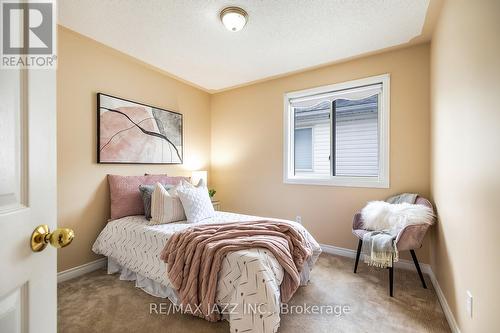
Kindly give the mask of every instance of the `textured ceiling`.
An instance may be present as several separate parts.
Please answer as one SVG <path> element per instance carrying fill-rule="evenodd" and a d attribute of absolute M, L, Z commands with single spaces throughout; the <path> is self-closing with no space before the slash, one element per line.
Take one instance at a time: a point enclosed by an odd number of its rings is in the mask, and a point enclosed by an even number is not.
<path fill-rule="evenodd" d="M 320 65 L 406 43 L 421 34 L 430 0 L 246 0 L 222 1 L 212 0 L 64 0 L 58 2 L 58 23 L 64 26 L 150 64 L 207 90 L 215 91 L 274 76 Z M 238 5 L 249 13 L 249 22 L 242 31 L 233 34 L 224 28 L 218 17 L 220 10 L 229 5 Z"/>

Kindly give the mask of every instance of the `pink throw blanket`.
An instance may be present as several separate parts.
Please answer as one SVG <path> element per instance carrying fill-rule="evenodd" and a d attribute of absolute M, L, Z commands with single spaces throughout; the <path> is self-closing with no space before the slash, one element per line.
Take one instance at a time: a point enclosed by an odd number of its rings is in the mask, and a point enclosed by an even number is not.
<path fill-rule="evenodd" d="M 167 263 L 167 273 L 172 285 L 177 291 L 184 309 L 198 310 L 191 313 L 211 321 L 216 321 L 220 319 L 220 314 L 215 309 L 215 302 L 218 273 L 222 265 L 222 261 L 227 253 L 240 250 L 254 248 L 265 248 L 272 252 L 284 270 L 284 276 L 280 287 L 281 291 L 281 301 L 286 302 L 292 297 L 300 284 L 300 273 L 305 262 L 312 253 L 298 230 L 288 223 L 271 221 L 255 221 L 251 222 L 245 222 L 199 225 L 175 233 L 168 241 L 161 254 L 161 259 Z"/>

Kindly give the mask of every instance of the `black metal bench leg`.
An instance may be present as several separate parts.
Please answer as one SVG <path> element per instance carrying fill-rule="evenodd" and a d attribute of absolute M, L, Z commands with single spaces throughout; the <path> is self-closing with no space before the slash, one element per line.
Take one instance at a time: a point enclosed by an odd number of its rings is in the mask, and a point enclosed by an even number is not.
<path fill-rule="evenodd" d="M 424 277 L 420 268 L 418 260 L 414 250 L 410 250 L 411 255 L 413 259 L 415 265 L 424 289 L 428 289 L 427 288 Z"/>
<path fill-rule="evenodd" d="M 393 257 L 391 257 L 391 265 L 392 266 L 388 267 L 389 271 L 389 289 L 390 297 L 393 297 L 394 273 L 394 264 Z"/>
<path fill-rule="evenodd" d="M 393 285 L 394 275 L 393 277 L 394 267 L 392 266 L 390 267 L 389 268 L 389 285 L 390 297 L 393 297 Z"/>
<path fill-rule="evenodd" d="M 356 258 L 354 269 L 354 273 L 358 272 L 357 271 L 358 264 L 361 250 L 363 241 L 360 239 L 358 243 Z"/>

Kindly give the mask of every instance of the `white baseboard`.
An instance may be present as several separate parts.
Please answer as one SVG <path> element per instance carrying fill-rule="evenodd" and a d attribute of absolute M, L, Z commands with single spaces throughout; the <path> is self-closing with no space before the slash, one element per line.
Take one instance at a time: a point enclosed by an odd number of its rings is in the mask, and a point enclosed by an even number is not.
<path fill-rule="evenodd" d="M 449 306 L 442 290 L 432 270 L 428 273 L 433 285 L 444 313 L 451 330 L 454 333 L 461 333 L 461 332 L 452 312 Z"/>
<path fill-rule="evenodd" d="M 419 265 L 423 273 L 428 274 L 435 290 L 439 301 L 451 330 L 454 333 L 460 333 L 460 330 L 458 326 L 456 321 L 436 278 L 432 270 L 430 265 L 425 263 Z M 337 255 L 350 258 L 355 259 L 356 255 L 356 251 L 355 250 L 338 247 L 324 244 L 319 244 L 324 252 L 330 254 Z M 401 259 L 395 263 L 394 267 L 397 268 L 412 270 L 416 271 L 416 268 L 413 262 L 408 260 Z"/>
<path fill-rule="evenodd" d="M 58 273 L 57 278 L 58 283 L 66 281 L 80 276 L 91 272 L 99 269 L 105 267 L 107 262 L 107 258 L 101 258 L 94 261 L 72 268 Z"/>

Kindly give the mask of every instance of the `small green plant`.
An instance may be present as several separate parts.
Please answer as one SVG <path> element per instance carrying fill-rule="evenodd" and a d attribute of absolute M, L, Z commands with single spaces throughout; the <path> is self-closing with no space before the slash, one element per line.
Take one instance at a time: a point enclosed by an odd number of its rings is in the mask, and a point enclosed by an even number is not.
<path fill-rule="evenodd" d="M 213 198 L 216 193 L 216 190 L 214 189 L 209 189 L 208 191 L 210 199 L 211 198 Z"/>

